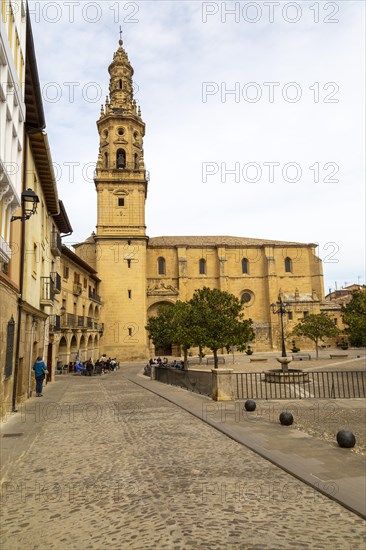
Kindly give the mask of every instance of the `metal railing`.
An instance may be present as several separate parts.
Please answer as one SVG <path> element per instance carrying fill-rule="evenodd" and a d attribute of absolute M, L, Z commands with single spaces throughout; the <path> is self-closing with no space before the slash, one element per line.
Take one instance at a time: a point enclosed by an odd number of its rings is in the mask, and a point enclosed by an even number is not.
<path fill-rule="evenodd" d="M 55 272 L 51 272 L 51 274 L 50 275 L 52 280 L 54 293 L 60 293 L 61 291 L 61 277 L 59 273 Z"/>
<path fill-rule="evenodd" d="M 234 390 L 236 399 L 302 399 L 317 398 L 321 399 L 350 398 L 366 398 L 366 372 L 360 371 L 319 371 L 315 372 L 303 371 L 305 376 L 301 379 L 295 381 L 293 378 L 291 382 L 267 382 L 265 379 L 265 373 L 234 373 Z"/>
<path fill-rule="evenodd" d="M 102 301 L 101 298 L 96 292 L 89 290 L 89 299 L 90 299 L 99 303 L 103 302 Z"/>
<path fill-rule="evenodd" d="M 54 315 L 54 314 L 49 316 L 49 329 L 50 333 L 59 332 L 61 329 L 61 317 L 58 315 Z"/>
<path fill-rule="evenodd" d="M 60 236 L 59 233 L 53 230 L 51 233 L 51 241 L 50 246 L 51 250 L 54 255 L 59 256 L 61 255 L 62 247 L 62 241 Z"/>
<path fill-rule="evenodd" d="M 210 396 L 212 395 L 212 373 L 205 371 L 196 371 L 183 370 L 172 368 L 168 368 L 156 367 L 156 379 L 160 382 L 180 387 L 192 391 L 192 392 Z"/>

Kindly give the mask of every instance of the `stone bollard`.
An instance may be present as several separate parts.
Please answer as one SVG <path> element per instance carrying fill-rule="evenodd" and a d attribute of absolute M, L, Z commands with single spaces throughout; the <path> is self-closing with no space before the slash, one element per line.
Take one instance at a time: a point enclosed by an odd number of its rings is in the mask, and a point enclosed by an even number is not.
<path fill-rule="evenodd" d="M 218 401 L 230 401 L 235 399 L 234 393 L 233 378 L 233 369 L 211 369 L 212 375 L 212 399 Z"/>
<path fill-rule="evenodd" d="M 151 367 L 151 372 L 150 376 L 151 380 L 156 380 L 156 368 L 154 364 L 152 364 Z"/>

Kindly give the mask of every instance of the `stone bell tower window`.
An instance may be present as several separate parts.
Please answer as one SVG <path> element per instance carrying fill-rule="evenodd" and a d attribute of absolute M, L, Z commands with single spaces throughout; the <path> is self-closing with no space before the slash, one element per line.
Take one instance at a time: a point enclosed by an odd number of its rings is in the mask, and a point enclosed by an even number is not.
<path fill-rule="evenodd" d="M 124 198 L 118 198 L 118 206 L 123 206 L 121 207 L 125 206 L 124 202 Z"/>
<path fill-rule="evenodd" d="M 122 169 L 126 168 L 126 153 L 124 149 L 118 149 L 116 155 L 116 168 L 118 169 Z"/>
<path fill-rule="evenodd" d="M 122 79 L 119 79 L 119 89 L 122 90 Z"/>
<path fill-rule="evenodd" d="M 109 165 L 108 152 L 105 152 L 104 155 L 104 168 L 107 169 L 108 169 Z"/>
<path fill-rule="evenodd" d="M 138 155 L 136 152 L 134 155 L 134 170 L 138 170 Z"/>

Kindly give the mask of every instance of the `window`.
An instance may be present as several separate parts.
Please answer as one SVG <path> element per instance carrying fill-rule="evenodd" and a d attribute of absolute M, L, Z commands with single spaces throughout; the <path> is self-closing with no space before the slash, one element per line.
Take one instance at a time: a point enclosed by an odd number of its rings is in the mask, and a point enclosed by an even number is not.
<path fill-rule="evenodd" d="M 249 272 L 249 264 L 248 259 L 244 258 L 242 260 L 242 273 L 244 274 L 248 274 Z"/>
<path fill-rule="evenodd" d="M 131 268 L 131 259 L 127 259 L 127 264 L 128 268 Z"/>
<path fill-rule="evenodd" d="M 205 275 L 206 273 L 206 260 L 204 259 L 200 259 L 199 262 L 199 274 L 201 275 Z"/>
<path fill-rule="evenodd" d="M 119 89 L 122 90 L 122 79 L 119 79 Z"/>
<path fill-rule="evenodd" d="M 125 206 L 124 202 L 124 198 L 118 198 L 118 206 L 122 207 Z"/>
<path fill-rule="evenodd" d="M 80 274 L 76 272 L 74 272 L 74 283 L 80 283 Z"/>
<path fill-rule="evenodd" d="M 242 303 L 247 304 L 252 300 L 252 297 L 250 293 L 246 291 L 242 293 L 241 299 Z"/>
<path fill-rule="evenodd" d="M 337 325 L 338 323 L 338 319 L 337 318 L 333 318 L 334 324 Z"/>
<path fill-rule="evenodd" d="M 128 328 L 128 336 L 131 337 L 132 337 L 132 328 Z"/>
<path fill-rule="evenodd" d="M 288 257 L 286 257 L 285 260 L 285 272 L 291 273 L 292 271 L 292 260 Z"/>
<path fill-rule="evenodd" d="M 69 277 L 69 267 L 65 266 L 64 265 L 63 274 L 64 279 L 68 279 Z"/>
<path fill-rule="evenodd" d="M 158 274 L 161 275 L 165 275 L 165 259 L 163 257 L 159 257 L 158 260 Z"/>
<path fill-rule="evenodd" d="M 138 170 L 138 155 L 136 152 L 134 155 L 134 169 L 137 170 Z"/>
<path fill-rule="evenodd" d="M 124 149 L 118 149 L 116 153 L 116 168 L 119 169 L 125 169 L 126 167 L 126 153 Z"/>
<path fill-rule="evenodd" d="M 84 277 L 83 284 L 84 289 L 86 289 L 88 285 L 87 279 L 85 278 Z"/>
<path fill-rule="evenodd" d="M 128 290 L 128 298 L 131 299 L 132 297 L 132 290 Z"/>
<path fill-rule="evenodd" d="M 105 152 L 104 155 L 104 168 L 108 170 L 109 164 L 108 152 Z"/>
<path fill-rule="evenodd" d="M 309 311 L 304 311 L 303 313 L 303 317 L 306 318 L 309 316 Z"/>
<path fill-rule="evenodd" d="M 289 311 L 288 314 L 288 320 L 292 320 L 293 318 L 293 312 Z"/>

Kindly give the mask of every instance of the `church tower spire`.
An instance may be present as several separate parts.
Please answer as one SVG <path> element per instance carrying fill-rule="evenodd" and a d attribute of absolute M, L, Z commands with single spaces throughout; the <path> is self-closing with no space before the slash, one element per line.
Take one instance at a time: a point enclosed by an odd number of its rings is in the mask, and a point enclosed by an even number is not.
<path fill-rule="evenodd" d="M 104 322 L 103 349 L 110 357 L 143 359 L 147 357 L 148 347 L 144 328 L 146 324 L 146 255 L 147 241 L 145 221 L 145 204 L 147 192 L 148 176 L 144 163 L 143 140 L 145 133 L 145 126 L 135 100 L 133 90 L 133 76 L 134 72 L 120 37 L 118 48 L 108 69 L 110 77 L 109 95 L 101 109 L 97 124 L 100 141 L 95 180 L 98 202 L 98 215 L 96 236 L 96 257 L 98 276 L 102 279 L 101 290 L 103 299 L 108 305 Z"/>

